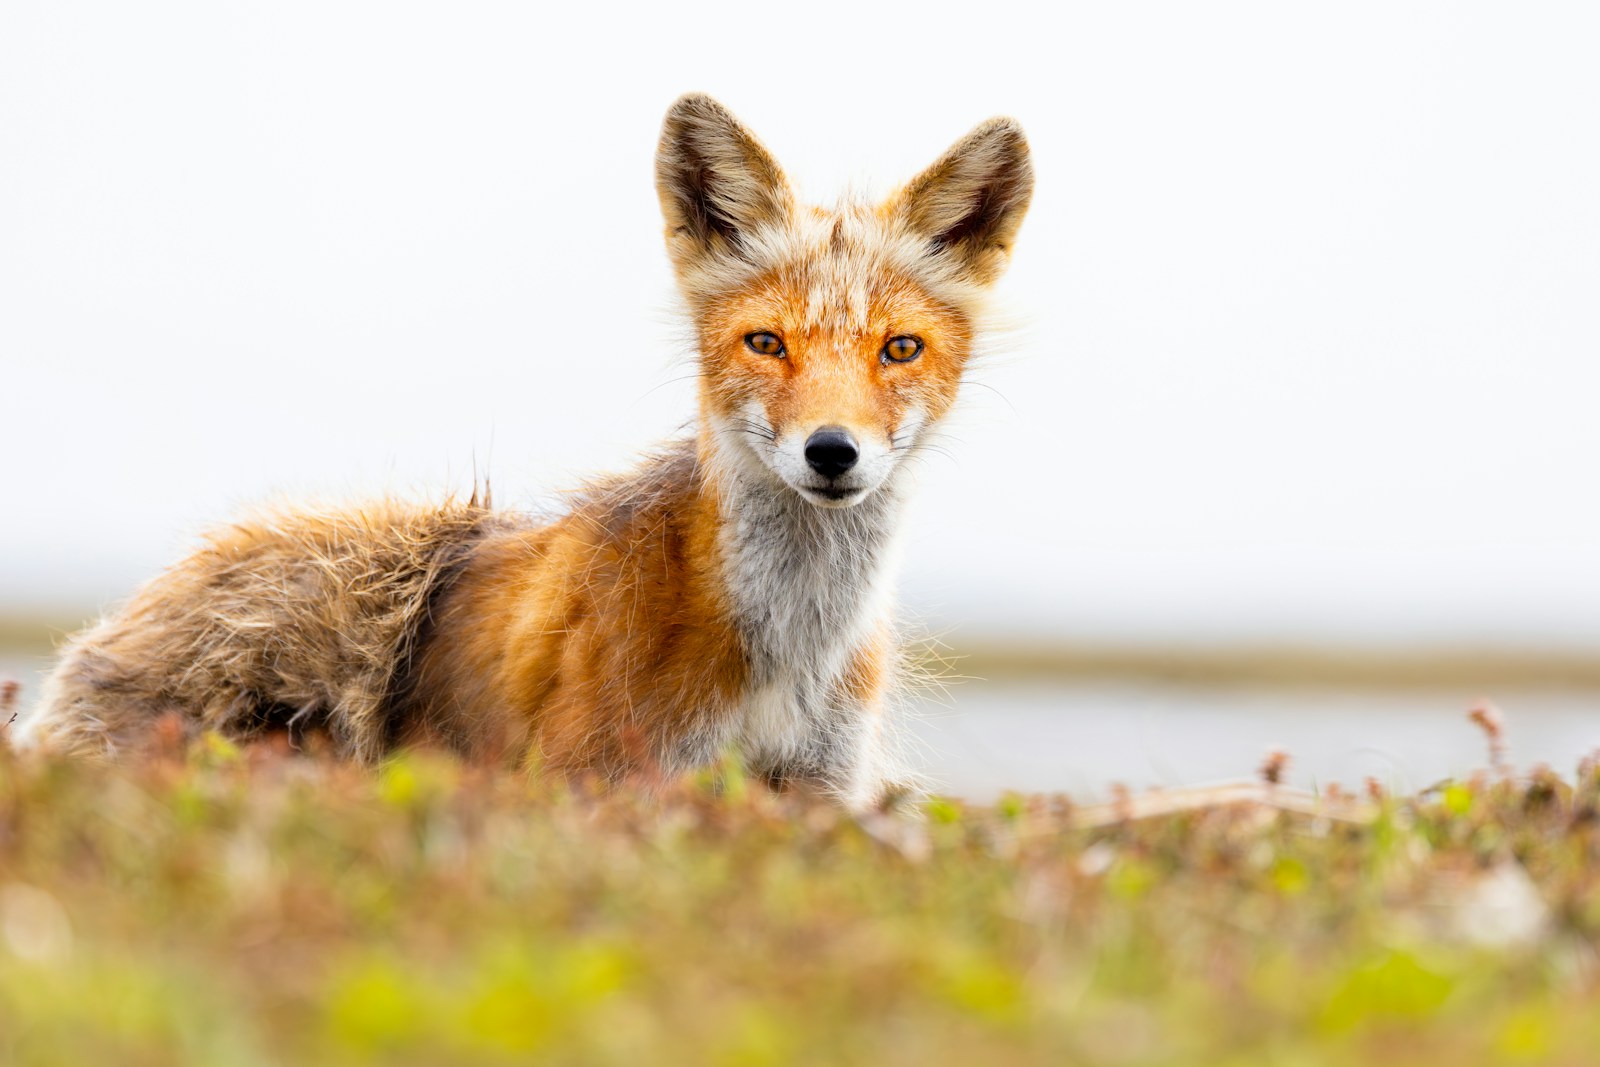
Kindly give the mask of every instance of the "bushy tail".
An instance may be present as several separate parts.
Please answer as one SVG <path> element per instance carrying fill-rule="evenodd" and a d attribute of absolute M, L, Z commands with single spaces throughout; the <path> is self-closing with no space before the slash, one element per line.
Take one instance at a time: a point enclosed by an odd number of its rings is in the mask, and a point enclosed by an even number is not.
<path fill-rule="evenodd" d="M 350 510 L 267 512 L 211 533 L 201 548 L 139 590 L 125 607 L 71 638 L 46 683 L 38 707 L 21 724 L 20 743 L 81 755 L 113 755 L 139 745 L 159 719 L 175 711 L 191 729 L 213 729 L 239 736 L 276 723 L 324 725 L 347 754 L 368 762 L 380 757 L 391 741 L 387 712 L 398 679 L 405 672 L 434 595 L 447 583 L 484 530 L 502 521 L 475 500 L 428 507 L 385 501 Z"/>

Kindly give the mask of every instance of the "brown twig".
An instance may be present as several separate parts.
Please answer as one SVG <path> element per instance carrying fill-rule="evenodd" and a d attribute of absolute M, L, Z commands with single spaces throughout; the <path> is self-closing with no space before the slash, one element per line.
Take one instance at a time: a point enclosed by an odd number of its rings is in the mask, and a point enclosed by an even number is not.
<path fill-rule="evenodd" d="M 1124 791 L 1107 803 L 1085 806 L 1074 811 L 1072 823 L 1079 828 L 1092 828 L 1187 812 L 1232 808 L 1280 811 L 1309 816 L 1319 816 L 1342 822 L 1365 823 L 1374 816 L 1374 806 L 1348 797 L 1317 796 L 1309 792 L 1285 786 L 1247 781 L 1222 785 L 1187 789 L 1153 791 L 1137 795 Z"/>
<path fill-rule="evenodd" d="M 19 716 L 15 709 L 19 698 L 21 687 L 20 683 L 14 679 L 7 679 L 0 680 L 0 716 L 6 716 L 3 725 L 0 725 L 0 732 L 8 731 L 11 726 L 16 722 Z"/>
<path fill-rule="evenodd" d="M 1498 707 L 1485 698 L 1473 705 L 1468 713 L 1469 720 L 1479 727 L 1484 734 L 1488 745 L 1491 768 L 1503 776 L 1509 772 L 1507 757 L 1508 747 L 1505 740 L 1504 717 Z"/>
<path fill-rule="evenodd" d="M 1277 786 L 1282 784 L 1285 772 L 1290 762 L 1290 757 L 1287 752 L 1276 748 L 1269 751 L 1259 769 L 1259 773 L 1263 781 L 1270 786 Z"/>

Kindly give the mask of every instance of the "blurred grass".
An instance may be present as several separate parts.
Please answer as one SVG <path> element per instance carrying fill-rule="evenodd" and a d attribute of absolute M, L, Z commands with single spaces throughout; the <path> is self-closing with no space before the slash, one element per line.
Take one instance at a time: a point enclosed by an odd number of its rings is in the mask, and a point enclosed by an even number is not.
<path fill-rule="evenodd" d="M 1149 645 L 1103 646 L 1057 642 L 997 642 L 975 635 L 945 658 L 953 673 L 979 678 L 1050 680 L 1135 679 L 1202 686 L 1248 684 L 1349 689 L 1404 689 L 1504 687 L 1525 690 L 1600 690 L 1600 658 L 1586 651 L 1545 648 L 1391 646 L 1358 648 L 1236 644 L 1194 647 Z"/>
<path fill-rule="evenodd" d="M 0 653 L 24 656 L 47 655 L 59 644 L 63 637 L 96 618 L 96 613 L 86 612 L 80 616 L 68 611 L 44 612 L 0 612 Z"/>
<path fill-rule="evenodd" d="M 173 744 L 112 768 L 18 759 L 0 744 L 0 1061 L 9 1064 L 434 1064 L 536 1062 L 571 1064 L 1371 1064 L 1594 1063 L 1600 1037 L 1600 770 L 1585 764 L 1574 785 L 1549 773 L 1461 781 L 1414 799 L 1374 796 L 1305 814 L 1261 804 L 1189 804 L 1143 819 L 1115 804 L 1093 816 L 1061 799 L 1013 796 L 985 809 L 936 798 L 919 815 L 852 817 L 821 801 L 749 787 L 730 767 L 648 797 L 626 790 L 600 795 L 413 752 L 375 773 L 295 754 L 282 743 L 238 747 L 215 738 L 183 751 Z"/>

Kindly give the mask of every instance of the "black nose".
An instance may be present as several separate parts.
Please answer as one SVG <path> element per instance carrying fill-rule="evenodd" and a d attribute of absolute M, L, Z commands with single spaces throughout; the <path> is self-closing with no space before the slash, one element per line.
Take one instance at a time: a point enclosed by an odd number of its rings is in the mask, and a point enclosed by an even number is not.
<path fill-rule="evenodd" d="M 849 433 L 839 427 L 824 427 L 814 432 L 807 441 L 805 447 L 805 456 L 812 469 L 828 478 L 834 478 L 850 470 L 857 462 L 859 455 L 856 443 Z"/>

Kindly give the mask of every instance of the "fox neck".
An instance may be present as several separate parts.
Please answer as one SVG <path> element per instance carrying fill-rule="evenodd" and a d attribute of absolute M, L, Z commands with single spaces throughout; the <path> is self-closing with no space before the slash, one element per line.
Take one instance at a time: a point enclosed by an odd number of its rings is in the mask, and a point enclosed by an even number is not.
<path fill-rule="evenodd" d="M 850 658 L 888 619 L 905 499 L 910 487 L 898 470 L 865 499 L 851 508 L 829 509 L 808 502 L 764 467 L 735 436 L 712 419 L 704 421 L 699 443 L 703 466 L 713 474 L 706 484 L 717 525 L 723 583 L 734 624 L 744 642 L 750 686 L 796 685 L 804 704 L 827 699 L 848 666 Z"/>

